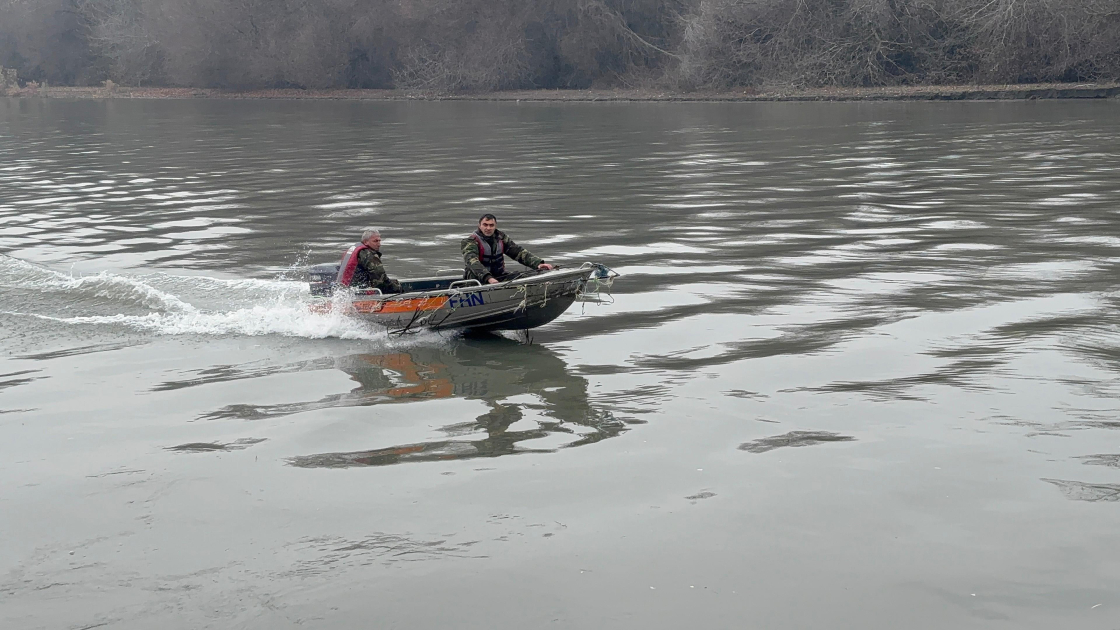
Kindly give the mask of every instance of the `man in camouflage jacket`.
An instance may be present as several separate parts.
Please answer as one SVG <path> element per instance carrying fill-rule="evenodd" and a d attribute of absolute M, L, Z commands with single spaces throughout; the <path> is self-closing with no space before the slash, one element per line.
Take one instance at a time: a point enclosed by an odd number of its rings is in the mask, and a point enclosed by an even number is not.
<path fill-rule="evenodd" d="M 362 235 L 361 245 L 353 247 L 345 254 L 340 268 L 339 283 L 344 286 L 352 286 L 356 288 L 378 288 L 384 293 L 398 293 L 402 291 L 402 287 L 398 281 L 390 278 L 385 271 L 381 261 L 382 255 L 380 251 L 381 239 L 379 232 L 372 228 L 366 230 Z"/>
<path fill-rule="evenodd" d="M 355 286 L 363 287 L 378 288 L 384 293 L 399 293 L 403 289 L 398 281 L 388 276 L 381 262 L 381 252 L 376 249 L 366 249 L 359 252 L 359 269 L 365 272 L 364 278 L 355 283 Z"/>
<path fill-rule="evenodd" d="M 517 244 L 507 235 L 496 228 L 496 217 L 490 213 L 480 217 L 478 229 L 460 242 L 465 265 L 464 278 L 472 278 L 484 283 L 494 284 L 517 276 L 516 272 L 506 273 L 504 263 L 504 257 L 508 256 L 529 268 L 541 270 L 550 270 L 554 267 Z"/>

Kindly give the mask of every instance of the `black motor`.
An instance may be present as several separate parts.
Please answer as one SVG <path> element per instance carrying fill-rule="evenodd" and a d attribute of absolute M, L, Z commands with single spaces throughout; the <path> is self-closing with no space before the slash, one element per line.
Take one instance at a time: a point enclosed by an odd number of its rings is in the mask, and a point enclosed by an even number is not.
<path fill-rule="evenodd" d="M 340 266 L 338 263 L 325 263 L 308 267 L 307 271 L 310 289 L 310 293 L 315 296 L 331 296 L 337 277 Z"/>

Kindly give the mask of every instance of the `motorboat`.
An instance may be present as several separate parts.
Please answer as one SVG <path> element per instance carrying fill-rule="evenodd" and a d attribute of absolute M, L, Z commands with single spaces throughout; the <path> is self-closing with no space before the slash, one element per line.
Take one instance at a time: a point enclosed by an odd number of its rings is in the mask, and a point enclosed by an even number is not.
<path fill-rule="evenodd" d="M 308 268 L 310 291 L 316 299 L 311 308 L 317 312 L 340 312 L 384 327 L 391 332 L 405 332 L 423 329 L 527 330 L 549 323 L 561 315 L 577 300 L 602 301 L 601 291 L 609 289 L 618 273 L 601 264 L 587 262 L 576 268 L 558 268 L 546 271 L 527 270 L 510 280 L 493 284 L 483 284 L 475 279 L 463 279 L 461 274 L 400 280 L 402 293 L 386 294 L 378 289 L 341 287 L 337 282 L 339 264 L 320 264 Z"/>

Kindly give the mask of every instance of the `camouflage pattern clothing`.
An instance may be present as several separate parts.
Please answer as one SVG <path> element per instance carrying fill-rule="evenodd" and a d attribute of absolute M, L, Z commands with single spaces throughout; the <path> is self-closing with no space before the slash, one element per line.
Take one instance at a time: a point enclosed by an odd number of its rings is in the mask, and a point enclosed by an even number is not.
<path fill-rule="evenodd" d="M 496 261 L 489 267 L 481 261 L 479 243 L 473 238 L 469 236 L 461 240 L 461 248 L 465 266 L 464 278 L 473 278 L 485 284 L 492 276 L 500 280 L 509 275 L 505 273 L 504 264 L 500 261 Z M 512 258 L 524 266 L 535 269 L 545 261 L 517 244 L 500 230 L 495 230 L 493 236 L 487 237 L 477 230 L 473 234 L 484 240 L 490 247 L 493 252 L 499 239 L 503 246 L 505 256 Z"/>
<path fill-rule="evenodd" d="M 384 293 L 400 293 L 402 288 L 399 282 L 388 277 L 381 262 L 381 252 L 368 247 L 358 252 L 358 265 L 350 286 L 366 288 L 378 288 Z"/>

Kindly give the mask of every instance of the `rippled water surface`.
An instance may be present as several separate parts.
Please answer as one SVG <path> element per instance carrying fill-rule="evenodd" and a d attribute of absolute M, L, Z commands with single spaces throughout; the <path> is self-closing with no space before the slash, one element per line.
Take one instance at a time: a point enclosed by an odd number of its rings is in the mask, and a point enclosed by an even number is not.
<path fill-rule="evenodd" d="M 555 627 L 559 628 L 1120 628 L 1120 102 L 780 104 L 562 104 L 27 100 L 0 100 L 0 623 L 13 628 Z M 310 314 L 302 266 L 336 259 L 366 225 L 381 227 L 388 272 L 404 278 L 460 267 L 458 241 L 485 210 L 531 251 L 559 264 L 602 262 L 621 272 L 610 304 L 578 303 L 558 320 L 525 338 L 453 334 L 392 337 L 344 317 Z"/>

